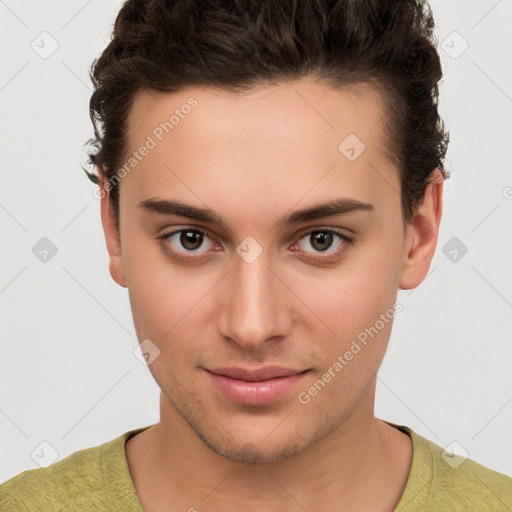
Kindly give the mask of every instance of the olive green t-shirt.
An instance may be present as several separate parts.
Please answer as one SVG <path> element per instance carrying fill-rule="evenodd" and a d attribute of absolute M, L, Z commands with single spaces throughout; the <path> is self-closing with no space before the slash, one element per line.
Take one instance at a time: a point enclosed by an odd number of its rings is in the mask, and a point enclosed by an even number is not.
<path fill-rule="evenodd" d="M 26 471 L 12 478 L 0 486 L 0 512 L 26 511 L 41 512 L 100 511 L 143 512 L 129 470 L 124 447 L 127 440 L 148 426 L 127 432 L 113 440 L 98 446 L 78 451 L 46 468 L 40 468 Z M 411 437 L 413 448 L 412 466 L 404 491 L 395 512 L 417 512 L 472 511 L 512 512 L 512 478 L 487 468 L 469 459 L 462 460 L 444 453 L 442 448 L 406 427 L 387 422 Z"/>

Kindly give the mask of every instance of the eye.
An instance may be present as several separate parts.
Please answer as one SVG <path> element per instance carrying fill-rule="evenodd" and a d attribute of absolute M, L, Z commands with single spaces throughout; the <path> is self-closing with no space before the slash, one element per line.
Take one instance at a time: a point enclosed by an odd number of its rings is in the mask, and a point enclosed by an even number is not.
<path fill-rule="evenodd" d="M 181 261 L 190 261 L 194 259 L 201 258 L 211 251 L 219 250 L 220 246 L 211 239 L 206 232 L 200 229 L 190 227 L 175 230 L 158 237 L 160 239 L 165 251 L 174 258 Z M 293 247 L 298 247 L 299 251 L 309 253 L 313 255 L 313 259 L 324 260 L 330 258 L 337 258 L 346 250 L 356 242 L 341 231 L 325 228 L 315 228 L 299 235 L 299 241 L 292 246 L 292 250 L 297 250 Z M 204 249 L 200 250 L 205 244 L 205 240 L 209 241 Z M 310 247 L 314 251 L 309 251 Z M 333 247 L 335 248 L 329 251 Z"/>
<path fill-rule="evenodd" d="M 319 254 L 326 253 L 326 256 L 319 256 L 322 258 L 332 256 L 338 256 L 347 249 L 350 245 L 354 244 L 354 240 L 346 235 L 342 232 L 333 229 L 315 228 L 314 230 L 310 230 L 305 233 L 302 233 L 300 240 L 297 245 L 301 251 L 310 252 L 308 248 L 313 248 L 313 254 Z M 334 247 L 334 249 L 330 251 L 328 250 Z"/>
<path fill-rule="evenodd" d="M 200 249 L 204 244 L 205 239 L 210 241 L 211 248 L 215 248 L 216 244 L 209 238 L 206 232 L 196 228 L 186 228 L 184 229 L 176 230 L 158 237 L 161 239 L 165 249 L 170 252 L 179 259 L 181 254 L 204 254 L 204 252 L 208 252 L 208 248 L 204 251 L 200 251 Z"/>

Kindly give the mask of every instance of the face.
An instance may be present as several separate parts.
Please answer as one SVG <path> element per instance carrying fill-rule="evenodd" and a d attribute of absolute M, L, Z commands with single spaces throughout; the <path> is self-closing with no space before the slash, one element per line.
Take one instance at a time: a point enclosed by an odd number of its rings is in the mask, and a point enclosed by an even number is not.
<path fill-rule="evenodd" d="M 338 91 L 306 79 L 238 94 L 207 88 L 189 88 L 176 93 L 139 92 L 129 117 L 128 152 L 138 154 L 120 181 L 120 244 L 117 248 L 106 197 L 103 201 L 103 219 L 111 257 L 109 270 L 116 281 L 128 289 L 138 339 L 145 341 L 151 360 L 150 369 L 163 393 L 161 417 L 180 417 L 210 448 L 229 459 L 250 462 L 282 460 L 303 451 L 336 432 L 351 418 L 372 418 L 375 378 L 389 339 L 398 287 L 415 287 L 428 269 L 428 264 L 412 269 L 404 264 L 415 236 L 403 226 L 398 172 L 385 156 L 383 112 L 378 94 L 367 85 L 350 91 Z M 236 374 L 232 369 L 249 371 L 262 369 L 270 373 Z M 341 208 L 325 209 L 328 202 Z M 307 209 L 310 215 L 293 215 Z"/>

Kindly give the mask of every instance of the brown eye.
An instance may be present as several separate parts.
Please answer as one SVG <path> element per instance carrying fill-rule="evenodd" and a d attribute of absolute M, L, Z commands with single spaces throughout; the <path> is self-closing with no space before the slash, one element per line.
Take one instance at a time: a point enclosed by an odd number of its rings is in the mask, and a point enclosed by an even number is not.
<path fill-rule="evenodd" d="M 195 252 L 200 255 L 204 255 L 211 249 L 215 247 L 215 243 L 210 238 L 207 233 L 199 229 L 183 228 L 166 234 L 159 237 L 164 245 L 165 250 L 170 253 L 185 257 L 188 255 L 192 256 Z"/>
<path fill-rule="evenodd" d="M 343 233 L 336 230 L 330 229 L 316 228 L 308 231 L 302 234 L 297 245 L 300 251 L 306 253 L 310 258 L 325 261 L 329 258 L 333 258 L 337 259 L 351 246 L 355 244 L 354 240 Z"/>
<path fill-rule="evenodd" d="M 304 234 L 299 245 L 300 249 L 308 252 L 308 246 L 313 248 L 315 252 L 327 252 L 334 244 L 335 249 L 342 245 L 347 237 L 340 233 L 330 230 L 320 230 L 318 229 Z"/>
<path fill-rule="evenodd" d="M 309 235 L 311 240 L 311 246 L 320 251 L 324 251 L 332 245 L 334 237 L 333 237 L 332 233 L 326 232 L 315 232 Z"/>
<path fill-rule="evenodd" d="M 198 249 L 201 245 L 203 241 L 203 233 L 197 231 L 187 230 L 183 230 L 180 235 L 179 240 L 181 244 L 185 249 L 193 251 Z"/>

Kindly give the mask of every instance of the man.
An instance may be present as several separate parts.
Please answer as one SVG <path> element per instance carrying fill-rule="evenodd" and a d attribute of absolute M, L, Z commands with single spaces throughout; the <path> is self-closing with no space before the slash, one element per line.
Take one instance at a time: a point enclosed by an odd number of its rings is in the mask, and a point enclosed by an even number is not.
<path fill-rule="evenodd" d="M 147 1 L 128 0 L 118 14 L 111 43 L 93 67 L 94 94 L 90 100 L 97 152 L 90 156 L 97 169 L 101 193 L 101 214 L 113 280 L 128 290 L 138 338 L 161 393 L 159 423 L 127 433 L 99 447 L 82 450 L 45 469 L 24 472 L 0 487 L 2 510 L 265 511 L 367 511 L 512 510 L 512 479 L 471 461 L 448 465 L 439 447 L 406 427 L 374 417 L 376 376 L 390 338 L 393 317 L 401 308 L 396 291 L 417 287 L 426 276 L 435 251 L 442 212 L 443 161 L 448 141 L 437 112 L 437 85 L 442 71 L 432 40 L 433 19 L 429 7 L 410 1 L 221 2 Z"/>

